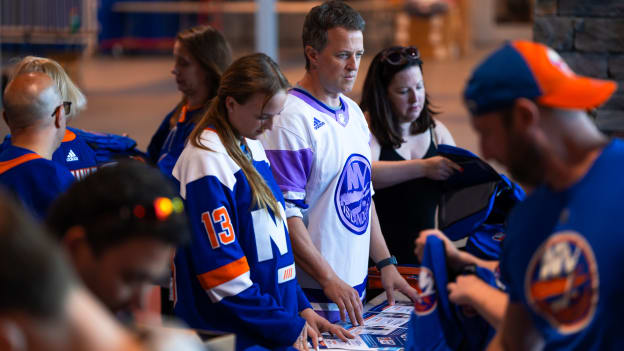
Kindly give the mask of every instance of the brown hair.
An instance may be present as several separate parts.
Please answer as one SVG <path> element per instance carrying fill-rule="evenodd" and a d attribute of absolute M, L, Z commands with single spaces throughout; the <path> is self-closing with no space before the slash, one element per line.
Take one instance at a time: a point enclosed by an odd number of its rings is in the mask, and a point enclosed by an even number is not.
<path fill-rule="evenodd" d="M 305 46 L 310 46 L 319 52 L 323 50 L 327 44 L 327 31 L 333 28 L 340 27 L 352 31 L 364 31 L 365 25 L 365 21 L 358 12 L 342 1 L 332 0 L 324 3 L 318 6 L 313 7 L 305 17 L 302 35 L 302 40 L 304 49 L 305 65 L 305 69 L 309 71 L 310 65 L 309 60 L 305 52 Z"/>
<path fill-rule="evenodd" d="M 206 83 L 209 94 L 203 108 L 207 108 L 208 103 L 216 94 L 221 76 L 232 61 L 232 53 L 229 45 L 225 38 L 220 32 L 209 25 L 201 25 L 183 31 L 177 34 L 176 40 L 187 49 L 190 53 L 198 62 L 206 74 Z M 186 102 L 183 98 L 178 105 L 170 120 L 170 126 L 173 127 L 178 120 L 182 109 Z"/>
<path fill-rule="evenodd" d="M 401 47 L 392 47 L 381 51 L 375 56 L 369 68 L 363 87 L 360 105 L 361 109 L 369 114 L 369 124 L 371 132 L 375 137 L 381 146 L 391 146 L 397 149 L 404 142 L 400 128 L 399 118 L 395 114 L 388 97 L 388 86 L 396 74 L 404 70 L 417 65 L 422 70 L 422 62 L 419 58 L 415 59 L 406 59 L 403 63 L 396 65 L 387 62 L 383 58 L 383 53 L 388 50 L 401 49 Z M 433 117 L 437 112 L 433 110 L 427 95 L 425 95 L 425 100 L 423 108 L 419 116 L 410 126 L 410 133 L 414 135 L 422 133 L 428 129 L 436 126 Z"/>
<path fill-rule="evenodd" d="M 226 97 L 232 97 L 238 104 L 244 104 L 256 93 L 266 94 L 263 106 L 279 91 L 288 89 L 290 85 L 275 62 L 265 54 L 257 53 L 242 57 L 235 61 L 223 74 L 217 94 L 213 99 L 209 108 L 190 135 L 189 140 L 192 145 L 206 150 L 213 151 L 201 143 L 201 135 L 204 129 L 210 126 L 214 127 L 228 154 L 242 170 L 248 180 L 252 193 L 252 204 L 262 208 L 270 208 L 276 216 L 281 216 L 278 203 L 269 187 L 239 146 L 239 140 L 245 141 L 233 127 L 230 122 L 225 104 Z"/>

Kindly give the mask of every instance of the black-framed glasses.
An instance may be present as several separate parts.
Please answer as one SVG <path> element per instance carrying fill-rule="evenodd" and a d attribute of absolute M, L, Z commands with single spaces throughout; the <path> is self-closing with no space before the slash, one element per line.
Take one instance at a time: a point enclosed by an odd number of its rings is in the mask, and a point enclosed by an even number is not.
<path fill-rule="evenodd" d="M 62 104 L 56 107 L 51 115 L 53 118 L 57 112 L 59 108 L 63 107 L 65 115 L 69 115 L 71 111 L 71 108 L 72 102 L 68 101 L 64 101 Z"/>
<path fill-rule="evenodd" d="M 381 57 L 382 61 L 386 62 L 392 65 L 400 65 L 404 64 L 409 61 L 416 60 L 420 60 L 420 54 L 417 48 L 413 46 L 407 47 L 397 47 L 389 48 L 383 51 Z"/>

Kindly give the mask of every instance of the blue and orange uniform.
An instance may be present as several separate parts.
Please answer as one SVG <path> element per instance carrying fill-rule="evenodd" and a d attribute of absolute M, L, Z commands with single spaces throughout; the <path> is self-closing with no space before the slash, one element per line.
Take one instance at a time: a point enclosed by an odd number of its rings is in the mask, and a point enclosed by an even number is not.
<path fill-rule="evenodd" d="M 186 146 L 173 170 L 173 174 L 185 203 L 192 230 L 191 244 L 178 249 L 174 261 L 175 286 L 173 290 L 175 313 L 192 328 L 233 332 L 237 334 L 236 350 L 245 349 L 255 344 L 272 349 L 283 349 L 293 346 L 306 322 L 298 313 L 311 306 L 297 282 L 294 258 L 287 228 L 282 194 L 273 177 L 269 163 L 261 144 L 257 141 L 248 139 L 241 147 L 271 190 L 279 204 L 280 214 L 276 215 L 271 210 L 253 205 L 250 185 L 243 171 L 228 154 L 215 130 L 207 129 L 200 134 L 202 144 L 211 150 L 206 150 L 190 144 Z"/>
<path fill-rule="evenodd" d="M 99 166 L 113 162 L 115 162 L 120 158 L 145 158 L 145 154 L 136 149 L 136 141 L 128 137 L 107 133 L 102 133 L 90 132 L 75 128 L 67 127 L 66 132 L 58 149 L 53 153 L 52 160 L 66 167 L 76 179 L 80 180 L 89 174 L 97 170 Z M 11 138 L 8 134 L 0 146 L 0 152 L 11 145 Z"/>
<path fill-rule="evenodd" d="M 533 323 L 545 341 L 545 350 L 624 350 L 624 341 L 620 329 L 624 313 L 621 293 L 624 289 L 624 254 L 624 218 L 621 213 L 621 200 L 624 195 L 624 184 L 621 180 L 621 175 L 624 170 L 624 142 L 616 139 L 606 146 L 585 176 L 572 186 L 562 191 L 555 191 L 544 185 L 537 188 L 511 212 L 501 260 L 501 272 L 510 292 L 510 302 L 525 305 L 532 317 Z"/>
<path fill-rule="evenodd" d="M 157 165 L 163 174 L 170 177 L 173 168 L 184 148 L 188 137 L 194 128 L 196 122 L 200 119 L 202 114 L 205 110 L 202 106 L 190 107 L 185 104 L 181 107 L 177 107 L 166 116 L 154 135 L 151 140 L 147 150 L 149 162 Z M 171 127 L 171 119 L 179 110 L 179 114 L 175 126 Z"/>
<path fill-rule="evenodd" d="M 51 203 L 64 191 L 70 186 L 74 179 L 71 173 L 63 166 L 55 162 L 46 159 L 34 152 L 17 146 L 10 145 L 0 153 L 0 184 L 19 199 L 25 207 L 29 209 L 39 219 L 45 218 L 46 212 Z"/>
<path fill-rule="evenodd" d="M 66 167 L 76 179 L 81 179 L 98 169 L 95 152 L 87 143 L 83 138 L 78 137 L 75 131 L 69 128 L 68 128 L 59 148 L 55 151 L 52 157 L 52 160 Z"/>

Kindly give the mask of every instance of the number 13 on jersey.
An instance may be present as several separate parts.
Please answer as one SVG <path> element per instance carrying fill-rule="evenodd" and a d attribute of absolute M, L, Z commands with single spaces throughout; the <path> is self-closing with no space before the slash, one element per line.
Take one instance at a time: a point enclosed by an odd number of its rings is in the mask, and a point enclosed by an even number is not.
<path fill-rule="evenodd" d="M 235 238 L 234 232 L 227 209 L 223 206 L 216 209 L 202 213 L 201 218 L 207 233 L 211 245 L 214 250 L 222 245 L 226 245 L 234 242 Z M 217 233 L 215 228 L 219 228 L 223 230 Z"/>

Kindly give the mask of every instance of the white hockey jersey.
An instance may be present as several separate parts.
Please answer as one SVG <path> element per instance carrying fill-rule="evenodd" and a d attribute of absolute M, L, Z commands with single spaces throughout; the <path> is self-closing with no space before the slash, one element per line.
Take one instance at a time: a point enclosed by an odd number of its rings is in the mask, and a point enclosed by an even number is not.
<path fill-rule="evenodd" d="M 372 187 L 371 172 L 370 133 L 365 119 L 358 105 L 346 96 L 340 96 L 341 108 L 337 110 L 330 108 L 302 89 L 295 88 L 290 91 L 283 112 L 274 121 L 272 130 L 266 132 L 260 137 L 272 166 L 273 173 L 286 201 L 286 217 L 298 216 L 302 218 L 316 247 L 341 279 L 356 289 L 363 300 L 365 291 L 370 242 L 370 222 Z M 338 307 L 325 297 L 318 283 L 301 269 L 297 269 L 298 279 L 313 307 L 331 321 L 339 320 Z"/>

